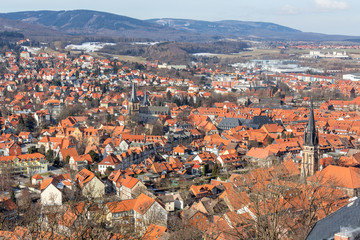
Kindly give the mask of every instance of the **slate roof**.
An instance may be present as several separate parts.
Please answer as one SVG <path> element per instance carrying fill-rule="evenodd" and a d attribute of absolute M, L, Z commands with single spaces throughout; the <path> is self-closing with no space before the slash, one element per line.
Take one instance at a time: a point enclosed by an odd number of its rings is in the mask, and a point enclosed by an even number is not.
<path fill-rule="evenodd" d="M 234 118 L 223 118 L 220 123 L 219 122 L 218 128 L 222 130 L 233 128 L 244 125 L 248 128 L 258 129 L 264 125 L 265 124 L 270 124 L 275 123 L 267 116 L 254 116 L 253 119 L 249 120 L 250 119 Z"/>
<path fill-rule="evenodd" d="M 219 124 L 218 127 L 219 129 L 224 130 L 237 127 L 237 126 L 241 126 L 242 124 L 239 118 L 223 118 Z"/>
<path fill-rule="evenodd" d="M 274 123 L 271 119 L 270 117 L 266 116 L 254 116 L 252 120 L 250 122 L 250 126 L 251 124 L 253 128 L 257 128 L 257 129 L 261 127 L 265 124 L 270 124 Z M 245 124 L 246 126 L 246 123 Z"/>
<path fill-rule="evenodd" d="M 136 94 L 135 85 L 136 84 L 132 83 L 132 87 L 130 100 L 129 101 L 133 103 L 137 103 L 139 102 L 138 98 Z"/>
<path fill-rule="evenodd" d="M 147 92 L 145 89 L 145 93 L 142 101 L 142 105 L 145 106 L 150 106 L 150 103 L 147 98 Z"/>
<path fill-rule="evenodd" d="M 304 138 L 304 145 L 309 146 L 313 146 L 318 145 L 318 137 L 316 133 L 314 115 L 312 102 L 311 104 L 309 116 L 309 121 L 307 127 L 305 131 Z"/>
<path fill-rule="evenodd" d="M 161 115 L 170 115 L 171 113 L 170 109 L 169 107 L 159 106 L 143 106 L 145 107 L 140 107 L 140 113 L 144 114 Z"/>
<path fill-rule="evenodd" d="M 306 240 L 333 239 L 335 234 L 341 231 L 340 227 L 341 228 L 346 227 L 351 229 L 355 229 L 360 228 L 360 199 L 356 199 L 355 201 L 341 208 L 337 211 L 317 222 L 307 236 Z"/>
<path fill-rule="evenodd" d="M 136 113 L 133 119 L 144 124 L 148 124 L 156 122 L 158 119 L 158 117 L 147 114 L 139 113 L 137 115 Z"/>

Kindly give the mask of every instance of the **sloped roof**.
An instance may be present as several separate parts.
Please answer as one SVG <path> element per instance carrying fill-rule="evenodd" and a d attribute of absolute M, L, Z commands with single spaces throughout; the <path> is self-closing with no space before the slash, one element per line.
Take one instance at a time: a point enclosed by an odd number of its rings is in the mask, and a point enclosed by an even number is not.
<path fill-rule="evenodd" d="M 35 175 L 31 178 L 38 180 L 43 179 L 43 177 L 38 174 Z"/>
<path fill-rule="evenodd" d="M 306 239 L 307 240 L 329 239 L 333 239 L 334 235 L 340 231 L 342 227 L 346 227 L 352 230 L 359 229 L 360 225 L 360 199 L 356 199 L 355 201 L 345 206 L 326 217 L 316 223 L 309 233 Z"/>
<path fill-rule="evenodd" d="M 85 168 L 83 169 L 79 172 L 76 174 L 75 179 L 76 180 L 79 182 L 80 186 L 82 186 L 82 187 L 88 182 L 92 180 L 95 176 L 95 174 L 94 173 L 90 171 Z"/>
<path fill-rule="evenodd" d="M 120 161 L 115 155 L 111 154 L 109 155 L 98 164 L 101 165 L 115 165 L 120 164 Z"/>
<path fill-rule="evenodd" d="M 66 158 L 68 156 L 73 157 L 77 157 L 78 155 L 77 150 L 76 152 L 76 148 L 69 148 L 67 149 L 60 149 L 61 155 L 64 157 L 62 158 Z"/>
<path fill-rule="evenodd" d="M 135 204 L 137 200 L 138 199 L 128 199 L 130 200 L 126 200 L 115 202 L 110 202 L 106 203 L 107 208 L 108 208 L 111 213 L 116 213 L 129 211 L 133 209 Z"/>
<path fill-rule="evenodd" d="M 261 159 L 265 159 L 273 154 L 269 149 L 262 148 L 258 148 L 254 147 L 252 148 L 248 151 L 246 155 L 247 157 L 251 157 Z"/>
<path fill-rule="evenodd" d="M 137 199 L 137 200 L 134 206 L 134 210 L 142 215 L 147 212 L 148 209 L 154 204 L 155 200 L 152 198 L 142 193 L 141 193 Z"/>
<path fill-rule="evenodd" d="M 236 118 L 223 118 L 219 124 L 218 126 L 220 129 L 229 128 L 234 128 L 238 126 L 241 126 L 242 125 L 242 121 L 241 123 L 240 119 Z"/>
<path fill-rule="evenodd" d="M 83 202 L 79 202 L 81 203 L 77 203 L 74 205 L 69 207 L 65 213 L 62 217 L 59 222 L 59 225 L 68 226 L 68 227 L 72 225 L 77 219 L 80 214 L 84 212 L 85 208 L 85 203 Z"/>
<path fill-rule="evenodd" d="M 153 224 L 150 224 L 143 236 L 142 239 L 147 240 L 155 240 L 159 239 L 164 232 L 166 232 L 167 228 L 165 227 Z"/>
<path fill-rule="evenodd" d="M 309 177 L 309 180 L 319 179 L 319 180 L 329 184 L 334 184 L 338 186 L 351 189 L 355 189 L 360 188 L 360 170 L 359 168 L 351 167 L 343 167 L 331 165 L 329 165 L 329 166 L 314 175 Z"/>
<path fill-rule="evenodd" d="M 52 183 L 53 179 L 54 178 L 51 178 L 43 180 L 40 186 L 40 190 L 44 190 L 45 189 Z"/>

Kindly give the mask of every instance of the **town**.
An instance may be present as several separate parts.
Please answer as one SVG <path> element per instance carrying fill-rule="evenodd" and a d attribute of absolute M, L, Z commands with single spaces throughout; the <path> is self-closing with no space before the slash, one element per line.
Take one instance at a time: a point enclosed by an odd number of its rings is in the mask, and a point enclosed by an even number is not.
<path fill-rule="evenodd" d="M 254 51 L 276 50 L 279 57 L 244 57 L 242 62 L 227 64 L 214 61 L 215 56 L 203 54 L 199 60 L 183 65 L 175 65 L 158 61 L 136 62 L 121 60 L 113 56 L 106 57 L 82 50 L 50 51 L 45 48 L 31 48 L 32 39 L 21 39 L 0 53 L 0 146 L 1 239 L 278 239 L 348 239 L 359 227 L 357 217 L 349 217 L 359 213 L 360 175 L 360 81 L 360 64 L 357 51 L 360 45 L 339 43 L 269 42 L 264 49 L 257 42 L 245 54 L 249 55 Z"/>

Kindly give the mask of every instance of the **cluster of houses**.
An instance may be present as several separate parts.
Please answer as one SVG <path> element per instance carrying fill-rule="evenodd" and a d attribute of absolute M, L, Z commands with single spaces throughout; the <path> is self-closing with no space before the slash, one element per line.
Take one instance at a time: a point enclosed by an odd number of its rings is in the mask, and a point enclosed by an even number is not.
<path fill-rule="evenodd" d="M 204 239 L 239 239 L 239 231 L 251 239 L 259 213 L 251 196 L 260 189 L 278 189 L 285 184 L 287 190 L 278 199 L 291 217 L 299 218 L 307 206 L 294 204 L 307 193 L 308 186 L 305 182 L 315 182 L 321 179 L 321 198 L 327 194 L 330 180 L 336 189 L 331 203 L 323 202 L 319 206 L 332 206 L 328 212 L 318 211 L 312 219 L 320 220 L 354 200 L 360 194 L 360 121 L 358 92 L 358 83 L 346 81 L 334 82 L 334 78 L 307 74 L 267 75 L 273 82 L 260 80 L 259 69 L 230 73 L 193 66 L 195 74 L 213 77 L 211 86 L 203 86 L 197 81 L 158 76 L 152 63 L 144 63 L 145 69 L 132 69 L 120 62 L 83 55 L 72 57 L 61 54 L 35 54 L 24 51 L 18 55 L 8 51 L 3 58 L 8 64 L 8 73 L 0 77 L 0 99 L 4 107 L 0 120 L 0 174 L 11 173 L 15 177 L 26 175 L 31 181 L 27 187 L 37 194 L 41 211 L 43 235 L 61 238 L 75 237 L 81 226 L 91 228 L 84 220 L 104 225 L 103 239 L 121 239 L 128 230 L 145 239 L 170 239 L 175 230 L 168 224 L 171 216 L 179 218 L 183 228 L 198 232 Z M 281 81 L 295 91 L 322 88 L 339 88 L 344 95 L 351 97 L 349 101 L 330 100 L 319 103 L 319 109 L 313 109 L 310 99 L 286 96 L 281 99 L 282 107 L 278 107 L 273 98 L 276 94 L 283 95 L 276 81 Z M 215 101 L 210 104 L 196 104 L 229 92 L 237 86 L 250 96 L 229 101 Z M 8 231 L 0 231 L 0 236 L 27 236 L 35 233 L 25 226 Z M 5 212 L 14 217 L 15 202 L 7 196 L 0 199 Z M 282 231 L 291 234 L 285 225 L 281 225 Z M 302 179 L 301 184 L 294 184 L 294 179 Z M 260 96 L 260 92 L 266 92 L 265 99 Z M 273 214 L 274 208 L 269 208 L 269 215 Z M 305 191 L 293 195 L 300 188 Z"/>

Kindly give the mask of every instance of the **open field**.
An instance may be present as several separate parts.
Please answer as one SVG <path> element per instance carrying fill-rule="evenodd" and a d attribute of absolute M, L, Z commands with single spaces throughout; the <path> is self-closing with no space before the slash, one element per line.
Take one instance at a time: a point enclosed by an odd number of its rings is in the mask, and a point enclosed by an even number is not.
<path fill-rule="evenodd" d="M 238 57 L 251 59 L 254 58 L 259 58 L 267 56 L 275 56 L 280 54 L 280 50 L 278 49 L 255 49 L 251 51 L 246 51 L 238 53 L 230 54 L 212 54 L 213 57 L 217 57 L 222 59 L 229 58 L 240 58 Z"/>
<path fill-rule="evenodd" d="M 134 56 L 120 55 L 114 55 L 114 57 L 115 57 L 120 61 L 128 61 L 142 63 L 146 61 L 146 59 L 142 57 L 138 56 Z"/>

